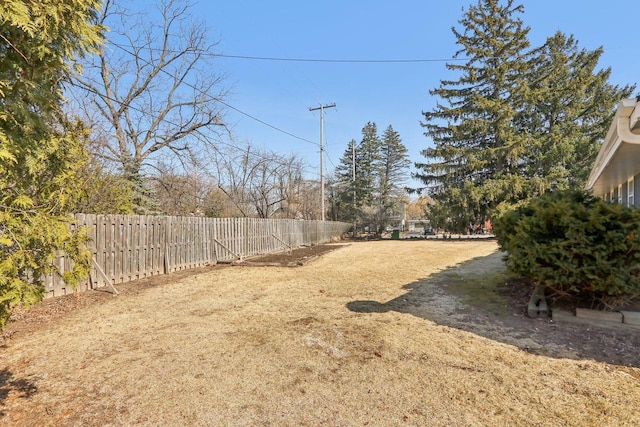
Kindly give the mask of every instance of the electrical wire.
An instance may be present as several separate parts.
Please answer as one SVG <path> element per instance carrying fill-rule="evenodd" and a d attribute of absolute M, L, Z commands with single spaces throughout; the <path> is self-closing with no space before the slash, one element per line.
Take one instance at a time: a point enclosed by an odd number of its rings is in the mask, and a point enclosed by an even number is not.
<path fill-rule="evenodd" d="M 304 58 L 270 57 L 241 55 L 218 54 L 212 54 L 215 56 L 225 58 L 249 60 L 268 61 L 293 62 L 331 63 L 420 63 L 437 62 L 460 61 L 466 61 L 470 59 L 466 58 L 441 58 L 405 59 L 342 59 L 320 58 Z"/>
<path fill-rule="evenodd" d="M 326 63 L 418 63 L 436 63 L 453 61 L 455 62 L 468 61 L 471 59 L 465 57 L 457 58 L 453 57 L 449 58 L 401 58 L 397 59 L 385 58 L 376 59 L 332 58 L 307 58 L 285 57 L 277 57 L 250 55 L 241 55 L 218 53 L 213 53 L 208 50 L 197 49 L 192 51 L 202 55 L 212 57 L 258 61 L 291 62 Z M 149 47 L 145 50 L 156 52 L 163 51 L 169 53 L 181 53 L 174 50 Z M 110 41 L 110 44 L 117 46 L 116 42 Z"/>
<path fill-rule="evenodd" d="M 223 101 L 218 99 L 216 101 L 235 111 L 260 123 L 275 130 L 299 140 L 308 143 L 312 144 L 319 147 L 319 142 L 314 142 L 309 140 L 298 136 L 268 123 L 250 114 L 240 110 Z"/>
<path fill-rule="evenodd" d="M 256 117 L 253 115 L 243 111 L 219 99 L 215 99 L 215 101 L 255 121 L 273 129 L 284 134 L 304 142 L 309 143 L 319 147 L 319 143 L 307 139 L 296 135 L 280 128 Z M 130 55 L 136 57 L 135 53 L 129 50 L 125 47 L 115 42 L 110 42 L 110 44 Z M 185 81 L 183 84 L 201 93 L 203 93 L 200 89 Z M 148 65 L 154 65 L 147 61 L 141 58 L 137 58 L 141 61 L 144 62 Z M 172 75 L 168 71 L 161 69 L 160 71 L 170 76 Z"/>

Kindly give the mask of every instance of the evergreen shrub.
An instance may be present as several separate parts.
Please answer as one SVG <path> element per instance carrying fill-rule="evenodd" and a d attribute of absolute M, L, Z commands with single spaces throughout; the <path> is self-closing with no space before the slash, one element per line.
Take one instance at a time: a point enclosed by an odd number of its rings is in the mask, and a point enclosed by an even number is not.
<path fill-rule="evenodd" d="M 506 253 L 505 259 L 510 270 L 545 287 L 546 293 L 557 297 L 588 302 L 594 307 L 613 309 L 640 295 L 640 210 L 610 203 L 581 191 L 560 191 L 546 194 L 512 210 L 503 213 L 494 219 L 494 231 L 502 251 Z"/>

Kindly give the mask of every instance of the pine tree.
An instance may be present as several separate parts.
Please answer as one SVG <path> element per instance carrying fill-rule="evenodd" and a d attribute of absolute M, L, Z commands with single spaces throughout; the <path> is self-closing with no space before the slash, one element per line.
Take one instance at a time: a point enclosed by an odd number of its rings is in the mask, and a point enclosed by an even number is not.
<path fill-rule="evenodd" d="M 354 178 L 355 167 L 354 160 L 357 144 L 353 138 L 348 144 L 335 171 L 335 176 L 333 207 L 333 219 L 350 222 L 357 220 L 359 201 L 362 199 L 357 197 L 358 190 Z"/>
<path fill-rule="evenodd" d="M 407 171 L 411 163 L 408 157 L 408 150 L 402 143 L 399 133 L 389 125 L 383 134 L 380 147 L 380 177 L 379 182 L 378 225 L 381 226 L 385 224 L 390 216 L 396 213 L 398 205 L 406 200 L 404 186 L 407 176 Z"/>
<path fill-rule="evenodd" d="M 408 150 L 403 144 L 399 134 L 390 124 L 382 136 L 380 151 L 381 174 L 380 183 L 380 197 L 381 203 L 384 207 L 389 204 L 391 199 L 404 191 L 403 186 L 406 181 L 408 168 L 410 167 L 411 163 L 408 157 Z"/>
<path fill-rule="evenodd" d="M 519 16 L 524 8 L 510 0 L 503 6 L 499 0 L 480 0 L 476 6 L 470 6 L 460 23 L 463 30 L 452 29 L 461 48 L 455 55 L 467 58 L 464 64 L 452 63 L 446 67 L 461 77 L 456 81 L 442 80 L 440 86 L 429 93 L 445 100 L 447 104 L 439 104 L 432 112 L 423 112 L 425 133 L 433 140 L 435 146 L 421 152 L 431 161 L 415 165 L 423 171 L 416 176 L 429 186 L 432 197 L 450 210 L 450 219 L 457 229 L 463 229 L 469 222 L 484 219 L 493 208 L 501 202 L 517 200 L 523 194 L 520 158 L 524 151 L 527 139 L 513 126 L 524 108 L 527 89 L 522 77 L 527 71 L 528 30 Z"/>
<path fill-rule="evenodd" d="M 536 195 L 551 189 L 583 189 L 598 151 L 600 141 L 607 131 L 619 100 L 630 95 L 634 88 L 629 86 L 622 88 L 608 84 L 611 69 L 595 70 L 603 52 L 602 48 L 591 51 L 581 49 L 574 37 L 557 32 L 541 47 L 534 50 L 531 63 L 530 85 L 532 96 L 526 118 L 530 127 L 522 130 L 531 135 L 528 153 L 526 175 L 530 180 L 529 195 Z"/>
<path fill-rule="evenodd" d="M 384 225 L 396 206 L 402 201 L 404 194 L 403 184 L 407 176 L 407 170 L 410 164 L 406 148 L 402 143 L 400 136 L 390 125 L 385 131 L 382 138 L 377 134 L 377 124 L 369 122 L 362 128 L 362 138 L 359 144 L 351 140 L 341 158 L 335 173 L 335 182 L 332 202 L 334 218 L 344 221 L 357 221 L 364 224 L 377 231 Z"/>
<path fill-rule="evenodd" d="M 380 155 L 381 141 L 378 135 L 376 122 L 369 122 L 362 128 L 362 138 L 357 147 L 356 154 L 356 178 L 357 200 L 362 205 L 372 205 L 376 198 L 376 191 L 378 187 L 380 176 Z"/>
<path fill-rule="evenodd" d="M 101 36 L 100 28 L 93 24 L 100 4 L 98 0 L 69 0 L 26 2 L 19 0 L 4 0 L 0 5 L 0 164 L 0 328 L 4 325 L 13 306 L 20 303 L 30 304 L 42 298 L 44 289 L 41 285 L 42 276 L 55 269 L 53 262 L 57 250 L 63 250 L 74 259 L 75 269 L 64 273 L 62 278 L 71 285 L 88 272 L 89 260 L 81 248 L 82 236 L 71 231 L 68 210 L 81 191 L 81 181 L 76 177 L 86 160 L 85 144 L 88 134 L 83 125 L 67 119 L 61 112 L 62 96 L 62 84 L 68 79 L 71 59 L 97 46 Z"/>

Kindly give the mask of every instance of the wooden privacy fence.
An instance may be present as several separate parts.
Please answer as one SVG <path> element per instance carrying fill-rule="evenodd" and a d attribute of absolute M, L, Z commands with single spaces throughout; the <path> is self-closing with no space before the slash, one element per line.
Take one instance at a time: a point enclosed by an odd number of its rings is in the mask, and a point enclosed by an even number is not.
<path fill-rule="evenodd" d="M 65 284 L 57 273 L 45 278 L 46 297 L 51 297 L 108 286 L 154 275 L 165 274 L 181 270 L 283 250 L 328 242 L 346 232 L 352 226 L 348 223 L 281 219 L 176 217 L 160 216 L 98 215 L 76 214 L 74 227 L 86 228 L 89 239 L 88 244 L 93 256 L 93 262 L 90 277 L 79 284 L 75 290 Z M 58 260 L 61 271 L 70 268 L 70 260 L 62 255 Z"/>

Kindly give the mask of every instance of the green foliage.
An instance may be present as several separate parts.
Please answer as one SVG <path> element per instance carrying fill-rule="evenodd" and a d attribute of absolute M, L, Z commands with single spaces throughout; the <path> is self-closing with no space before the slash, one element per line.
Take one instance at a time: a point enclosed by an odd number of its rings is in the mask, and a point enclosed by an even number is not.
<path fill-rule="evenodd" d="M 380 177 L 379 181 L 380 195 L 380 205 L 386 211 L 394 208 L 397 203 L 404 198 L 404 190 L 403 186 L 407 176 L 407 170 L 411 164 L 408 158 L 408 151 L 402 142 L 399 133 L 395 131 L 390 124 L 382 135 L 380 150 Z"/>
<path fill-rule="evenodd" d="M 332 218 L 343 221 L 358 221 L 379 230 L 396 210 L 399 203 L 404 202 L 405 197 L 403 185 L 407 175 L 407 170 L 410 164 L 406 148 L 403 144 L 399 134 L 389 125 L 381 137 L 378 134 L 376 123 L 369 122 L 362 128 L 362 140 L 358 143 L 354 140 L 350 141 L 336 169 L 336 187 L 333 196 L 333 213 Z M 354 178 L 354 161 L 355 163 L 355 181 Z"/>
<path fill-rule="evenodd" d="M 356 140 L 352 139 L 345 150 L 335 171 L 335 182 L 330 182 L 330 188 L 329 197 L 331 201 L 331 212 L 330 217 L 334 220 L 338 220 L 350 222 L 355 221 L 358 215 L 358 193 L 360 193 L 357 183 L 359 182 L 354 179 L 354 174 L 357 163 L 355 163 L 355 152 L 358 148 Z"/>
<path fill-rule="evenodd" d="M 522 118 L 527 122 L 522 128 L 532 137 L 527 146 L 527 155 L 523 157 L 526 167 L 525 174 L 529 179 L 528 194 L 541 194 L 550 189 L 579 189 L 584 187 L 603 138 L 608 130 L 615 111 L 615 105 L 622 97 L 628 97 L 634 88 L 629 86 L 621 88 L 608 84 L 611 69 L 597 70 L 598 61 L 603 52 L 602 48 L 590 51 L 579 47 L 578 42 L 574 37 L 558 32 L 546 40 L 543 46 L 534 50 L 531 62 L 531 72 L 528 79 L 531 90 L 527 113 Z"/>
<path fill-rule="evenodd" d="M 523 22 L 524 7 L 513 0 L 480 0 L 466 10 L 460 22 L 462 28 L 453 30 L 461 49 L 456 54 L 469 59 L 462 63 L 448 64 L 448 68 L 459 76 L 458 80 L 444 80 L 430 93 L 444 100 L 434 110 L 423 113 L 425 134 L 433 140 L 434 145 L 422 152 L 428 161 L 415 164 L 420 171 L 416 176 L 424 182 L 453 231 L 460 231 L 470 222 L 480 221 L 490 217 L 498 206 L 514 204 L 553 189 L 577 189 L 583 187 L 598 150 L 599 143 L 605 135 L 617 102 L 632 92 L 633 87 L 619 88 L 608 83 L 610 70 L 595 70 L 603 49 L 591 51 L 580 49 L 574 37 L 558 33 L 548 39 L 543 46 L 531 48 L 528 38 L 529 29 Z"/>
<path fill-rule="evenodd" d="M 88 272 L 89 259 L 82 249 L 83 235 L 80 230 L 72 231 L 70 218 L 67 214 L 75 199 L 81 192 L 81 184 L 76 175 L 86 161 L 85 144 L 88 135 L 82 124 L 67 120 L 61 113 L 62 85 L 70 73 L 69 60 L 95 47 L 99 41 L 101 29 L 92 23 L 100 2 L 91 0 L 37 1 L 8 0 L 0 3 L 0 178 L 0 328 L 5 324 L 12 306 L 21 303 L 30 304 L 39 300 L 44 292 L 40 282 L 43 276 L 55 270 L 53 263 L 58 251 L 65 251 L 74 260 L 75 270 L 64 273 L 63 278 L 71 285 Z"/>
<path fill-rule="evenodd" d="M 129 181 L 122 175 L 106 172 L 95 158 L 86 163 L 76 178 L 82 181 L 82 192 L 76 197 L 74 205 L 70 208 L 73 212 L 91 214 L 132 214 L 134 209 L 134 192 Z"/>
<path fill-rule="evenodd" d="M 640 210 L 609 203 L 580 191 L 567 190 L 548 193 L 515 209 L 506 211 L 494 220 L 494 231 L 509 267 L 513 272 L 543 285 L 555 295 L 583 300 L 611 307 L 632 297 L 640 297 Z"/>
<path fill-rule="evenodd" d="M 423 113 L 425 133 L 434 141 L 434 146 L 421 153 L 431 161 L 416 165 L 423 172 L 417 175 L 430 189 L 431 196 L 444 207 L 451 208 L 450 221 L 453 231 L 459 231 L 469 225 L 468 219 L 481 220 L 488 216 L 492 207 L 504 200 L 518 199 L 523 193 L 522 177 L 519 162 L 527 139 L 514 124 L 519 121 L 519 114 L 524 108 L 527 90 L 522 77 L 527 73 L 526 50 L 529 46 L 528 31 L 519 16 L 522 12 L 522 6 L 516 6 L 512 0 L 503 7 L 498 0 L 483 0 L 468 9 L 460 22 L 464 30 L 453 30 L 461 49 L 457 54 L 470 58 L 463 64 L 449 64 L 448 68 L 460 75 L 459 81 L 442 81 L 440 87 L 431 91 L 432 95 L 445 99 L 449 105 L 440 102 L 433 111 Z"/>

